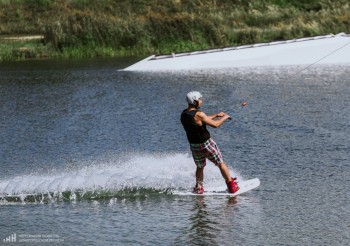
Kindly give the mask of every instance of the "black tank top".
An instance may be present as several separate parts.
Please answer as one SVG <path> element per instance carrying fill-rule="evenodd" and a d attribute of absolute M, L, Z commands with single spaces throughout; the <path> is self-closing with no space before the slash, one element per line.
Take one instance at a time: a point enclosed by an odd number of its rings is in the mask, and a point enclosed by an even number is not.
<path fill-rule="evenodd" d="M 186 132 L 187 138 L 190 143 L 199 144 L 199 143 L 203 143 L 209 139 L 210 138 L 210 134 L 206 127 L 206 124 L 203 123 L 201 127 L 195 124 L 194 118 L 197 112 L 201 111 L 199 110 L 187 111 L 187 109 L 186 109 L 182 112 L 181 117 L 181 122 Z"/>

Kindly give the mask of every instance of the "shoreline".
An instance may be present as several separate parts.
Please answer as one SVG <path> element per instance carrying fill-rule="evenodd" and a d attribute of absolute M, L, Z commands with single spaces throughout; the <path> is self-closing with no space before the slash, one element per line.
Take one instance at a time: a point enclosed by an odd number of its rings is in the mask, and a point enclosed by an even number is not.
<path fill-rule="evenodd" d="M 50 42 L 46 43 L 45 40 L 44 35 L 2 35 L 0 38 L 0 62 L 29 60 L 34 59 L 74 59 L 95 58 L 102 57 L 106 58 L 119 57 L 137 57 L 148 56 L 153 53 L 162 54 L 170 54 L 175 50 L 191 51 L 192 50 L 202 50 L 208 47 L 190 42 L 177 42 L 172 43 L 167 46 L 156 49 L 152 49 L 147 46 L 145 47 L 126 47 L 117 48 L 109 46 L 95 45 L 83 45 L 72 47 L 66 47 L 61 50 L 57 50 Z"/>
<path fill-rule="evenodd" d="M 11 61 L 44 57 L 61 58 L 121 57 L 130 56 L 144 56 L 188 52 L 196 50 L 202 50 L 287 40 L 315 36 L 334 34 L 342 32 L 349 33 L 350 6 L 345 4 L 341 1 L 334 2 L 313 0 L 309 1 L 242 1 L 235 2 L 229 1 L 206 1 L 202 2 L 182 1 L 177 0 L 160 2 L 156 1 L 126 1 L 122 3 L 118 1 L 28 1 L 20 0 L 18 1 L 0 1 L 0 34 L 7 34 L 0 37 L 0 61 Z"/>

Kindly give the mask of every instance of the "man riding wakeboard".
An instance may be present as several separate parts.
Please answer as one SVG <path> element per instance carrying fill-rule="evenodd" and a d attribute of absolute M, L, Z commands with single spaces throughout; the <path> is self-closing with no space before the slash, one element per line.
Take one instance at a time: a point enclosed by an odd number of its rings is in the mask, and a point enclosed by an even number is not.
<path fill-rule="evenodd" d="M 203 105 L 202 95 L 197 91 L 192 91 L 187 94 L 186 99 L 188 103 L 188 107 L 181 113 L 181 122 L 185 130 L 194 161 L 197 167 L 196 172 L 196 184 L 193 190 L 194 193 L 203 194 L 204 190 L 203 182 L 204 178 L 204 168 L 206 165 L 206 159 L 208 159 L 216 165 L 220 170 L 222 175 L 226 182 L 229 193 L 234 193 L 238 191 L 239 187 L 236 181 L 236 178 L 232 178 L 228 169 L 222 157 L 222 155 L 215 141 L 210 136 L 207 126 L 218 128 L 228 119 L 230 119 L 229 115 L 223 112 L 211 115 L 207 115 L 199 109 Z"/>

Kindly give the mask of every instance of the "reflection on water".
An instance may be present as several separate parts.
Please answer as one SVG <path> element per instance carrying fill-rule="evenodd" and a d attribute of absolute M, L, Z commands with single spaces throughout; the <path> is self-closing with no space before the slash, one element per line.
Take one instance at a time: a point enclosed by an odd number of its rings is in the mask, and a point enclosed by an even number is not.
<path fill-rule="evenodd" d="M 212 219 L 212 214 L 205 201 L 205 197 L 196 197 L 194 205 L 193 212 L 190 218 L 191 225 L 189 237 L 189 241 L 191 242 L 191 245 L 215 245 L 217 235 L 220 231 L 218 227 L 219 223 Z"/>
<path fill-rule="evenodd" d="M 238 197 L 231 198 L 203 196 L 194 196 L 189 221 L 190 224 L 183 231 L 183 235 L 188 239 L 187 243 L 191 245 L 233 245 L 237 242 L 241 242 L 244 237 L 244 233 L 251 230 L 256 227 L 259 227 L 261 222 L 262 212 L 258 201 L 254 201 L 251 197 L 246 199 L 241 199 Z"/>

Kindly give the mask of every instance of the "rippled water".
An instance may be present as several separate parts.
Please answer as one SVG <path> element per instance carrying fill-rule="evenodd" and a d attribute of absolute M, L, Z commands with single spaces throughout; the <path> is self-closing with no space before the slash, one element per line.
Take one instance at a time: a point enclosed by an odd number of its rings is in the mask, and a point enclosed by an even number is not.
<path fill-rule="evenodd" d="M 350 240 L 349 192 L 350 178 L 349 156 L 350 148 L 350 91 L 349 66 L 314 66 L 300 73 L 303 67 L 216 70 L 174 73 L 143 73 L 118 71 L 133 61 L 95 60 L 86 61 L 36 61 L 1 64 L 0 69 L 0 155 L 0 243 L 15 234 L 17 242 L 42 242 L 50 237 L 55 243 L 90 245 L 112 244 L 121 245 L 347 245 Z M 208 113 L 227 112 L 234 118 L 218 129 L 211 129 L 212 136 L 218 143 L 230 170 L 242 180 L 257 177 L 262 181 L 259 188 L 237 198 L 176 196 L 171 191 L 190 189 L 194 183 L 194 165 L 189 153 L 185 135 L 179 120 L 180 112 L 186 107 L 185 96 L 189 90 L 200 90 L 204 96 L 203 110 Z M 221 186 L 223 181 L 216 167 L 208 163 L 205 175 L 205 187 Z M 242 101 L 248 101 L 246 108 L 241 106 Z"/>

